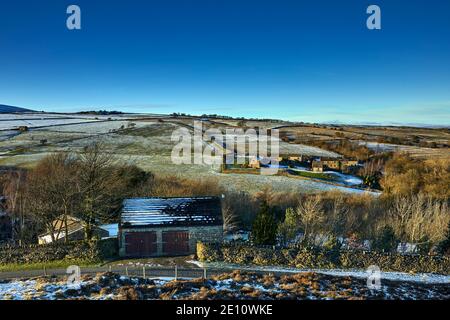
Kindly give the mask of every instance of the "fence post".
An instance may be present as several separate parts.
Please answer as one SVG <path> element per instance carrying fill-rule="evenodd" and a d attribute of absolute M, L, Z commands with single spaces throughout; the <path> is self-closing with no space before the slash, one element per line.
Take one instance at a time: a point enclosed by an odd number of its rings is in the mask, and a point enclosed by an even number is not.
<path fill-rule="evenodd" d="M 127 265 L 125 269 L 126 274 L 127 278 L 129 276 L 128 269 Z"/>
<path fill-rule="evenodd" d="M 44 276 L 47 276 L 46 267 L 45 265 L 44 268 Z"/>
<path fill-rule="evenodd" d="M 143 266 L 143 279 L 147 278 L 146 277 L 145 266 Z"/>
<path fill-rule="evenodd" d="M 175 280 L 177 280 L 178 276 L 178 269 L 176 264 L 175 266 Z"/>
<path fill-rule="evenodd" d="M 205 266 L 203 269 L 203 277 L 206 281 L 207 277 L 207 270 Z"/>
<path fill-rule="evenodd" d="M 110 264 L 109 267 L 109 272 L 112 272 L 112 268 Z"/>

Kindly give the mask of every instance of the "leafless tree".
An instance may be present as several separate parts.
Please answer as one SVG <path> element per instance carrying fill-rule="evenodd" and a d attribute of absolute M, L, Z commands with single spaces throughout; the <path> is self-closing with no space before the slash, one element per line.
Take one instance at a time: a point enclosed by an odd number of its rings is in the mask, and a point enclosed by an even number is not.
<path fill-rule="evenodd" d="M 80 195 L 80 210 L 79 214 L 85 224 L 85 239 L 91 239 L 93 235 L 93 228 L 98 221 L 110 218 L 112 211 L 120 207 L 121 198 L 120 197 L 121 189 L 120 191 L 121 183 L 116 171 L 117 160 L 108 152 L 103 144 L 97 143 L 89 146 L 81 153 L 78 167 L 77 180 L 77 185 Z"/>
<path fill-rule="evenodd" d="M 416 195 L 408 197 L 397 197 L 394 202 L 389 212 L 390 224 L 398 237 L 404 241 L 421 244 L 425 242 L 434 243 L 442 240 L 445 236 L 446 228 L 450 219 L 450 212 L 446 201 L 437 200 L 420 193 Z"/>
<path fill-rule="evenodd" d="M 6 200 L 6 208 L 8 213 L 11 217 L 13 222 L 13 237 L 21 244 L 30 235 L 25 234 L 26 230 L 25 226 L 28 218 L 27 213 L 25 209 L 26 205 L 26 199 L 23 195 L 25 188 L 26 172 L 21 170 L 7 172 L 3 177 L 3 194 Z"/>

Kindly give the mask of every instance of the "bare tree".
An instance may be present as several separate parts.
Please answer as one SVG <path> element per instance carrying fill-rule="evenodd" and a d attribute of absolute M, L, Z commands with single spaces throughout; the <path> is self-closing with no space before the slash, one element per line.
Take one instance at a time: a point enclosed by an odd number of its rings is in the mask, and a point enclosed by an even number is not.
<path fill-rule="evenodd" d="M 55 200 L 61 208 L 61 215 L 59 219 L 64 223 L 60 224 L 64 227 L 65 241 L 66 243 L 68 240 L 68 219 L 69 215 L 75 215 L 78 206 L 79 192 L 78 188 L 76 188 L 78 165 L 78 159 L 75 155 L 68 153 L 58 153 L 60 154 L 55 154 L 49 157 L 49 164 L 53 169 L 51 178 L 54 180 Z M 58 237 L 61 230 L 57 230 Z"/>
<path fill-rule="evenodd" d="M 320 196 L 315 196 L 309 197 L 298 206 L 296 210 L 300 220 L 300 223 L 304 233 L 304 239 L 310 242 L 320 229 L 325 218 Z"/>
<path fill-rule="evenodd" d="M 26 199 L 23 195 L 25 187 L 26 172 L 20 170 L 8 172 L 3 178 L 3 194 L 6 199 L 6 206 L 8 214 L 11 216 L 13 223 L 13 238 L 17 239 L 20 245 L 29 235 L 24 234 L 26 231 L 25 225 L 28 217 L 27 217 L 25 208 L 26 206 Z"/>
<path fill-rule="evenodd" d="M 49 231 L 52 242 L 56 240 L 57 238 L 54 222 L 61 214 L 61 210 L 56 195 L 56 190 L 52 174 L 52 169 L 45 160 L 41 163 L 27 175 L 26 187 L 24 191 L 24 196 L 26 200 L 26 211 L 33 216 L 45 230 Z"/>
<path fill-rule="evenodd" d="M 404 241 L 421 244 L 426 243 L 436 243 L 440 241 L 444 238 L 447 225 L 450 220 L 450 213 L 447 202 L 434 199 L 420 193 L 410 197 L 397 197 L 394 201 L 389 213 L 390 224 L 398 237 Z"/>
<path fill-rule="evenodd" d="M 104 145 L 99 142 L 85 148 L 84 152 L 81 153 L 78 169 L 77 178 L 77 184 L 80 194 L 80 204 L 81 206 L 79 214 L 85 224 L 85 239 L 91 239 L 93 235 L 93 228 L 100 220 L 106 220 L 111 217 L 112 213 L 120 207 L 121 200 L 120 193 L 121 182 L 117 174 L 115 166 L 117 162 L 111 154 L 107 153 Z"/>
<path fill-rule="evenodd" d="M 306 198 L 294 209 L 290 208 L 286 210 L 285 220 L 278 228 L 278 234 L 286 241 L 295 238 L 299 231 L 303 231 L 303 238 L 305 242 L 312 242 L 319 231 L 324 230 L 323 225 L 325 218 L 323 206 L 320 196 L 311 196 Z"/>
<path fill-rule="evenodd" d="M 231 206 L 226 203 L 225 202 L 222 206 L 222 210 L 224 225 L 224 230 L 227 231 L 236 231 L 239 227 L 240 223 L 238 215 L 234 212 Z"/>

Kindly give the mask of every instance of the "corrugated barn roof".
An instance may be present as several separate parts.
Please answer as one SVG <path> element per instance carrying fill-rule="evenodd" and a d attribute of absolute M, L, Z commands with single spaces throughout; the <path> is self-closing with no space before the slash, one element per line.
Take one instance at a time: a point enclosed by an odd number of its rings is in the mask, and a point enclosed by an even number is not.
<path fill-rule="evenodd" d="M 216 197 L 195 197 L 193 198 L 133 198 L 124 200 L 121 218 L 121 226 L 125 228 L 139 227 L 176 226 L 222 225 L 222 218 L 220 198 Z"/>

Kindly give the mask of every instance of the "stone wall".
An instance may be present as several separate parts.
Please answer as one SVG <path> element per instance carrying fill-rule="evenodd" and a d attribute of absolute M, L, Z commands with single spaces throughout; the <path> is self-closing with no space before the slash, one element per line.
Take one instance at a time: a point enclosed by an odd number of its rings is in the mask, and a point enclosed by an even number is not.
<path fill-rule="evenodd" d="M 223 238 L 223 226 L 191 226 L 189 227 L 169 227 L 147 228 L 139 228 L 121 229 L 119 232 L 119 240 L 120 246 L 119 253 L 121 257 L 126 256 L 125 247 L 125 236 L 127 233 L 138 232 L 156 232 L 157 246 L 157 251 L 154 256 L 164 256 L 163 248 L 162 233 L 168 231 L 185 231 L 189 233 L 189 253 L 196 253 L 196 248 L 197 242 L 201 241 L 206 242 L 222 242 Z"/>
<path fill-rule="evenodd" d="M 40 245 L 15 246 L 5 245 L 0 246 L 0 264 L 20 264 L 43 263 L 62 260 L 69 261 L 80 261 L 96 263 L 117 256 L 117 239 L 109 239 L 87 242 L 79 242 L 59 243 Z"/>
<path fill-rule="evenodd" d="M 247 245 L 213 244 L 203 243 L 198 243 L 197 248 L 197 255 L 199 260 L 208 262 L 223 261 L 229 263 L 246 264 L 244 265 L 281 266 L 314 269 L 314 268 L 365 269 L 372 265 L 376 265 L 383 271 L 390 271 L 424 273 L 450 274 L 450 257 L 437 255 L 406 255 L 376 252 L 358 251 L 334 250 L 325 250 L 318 248 L 287 248 L 283 249 L 270 247 L 258 247 Z"/>

